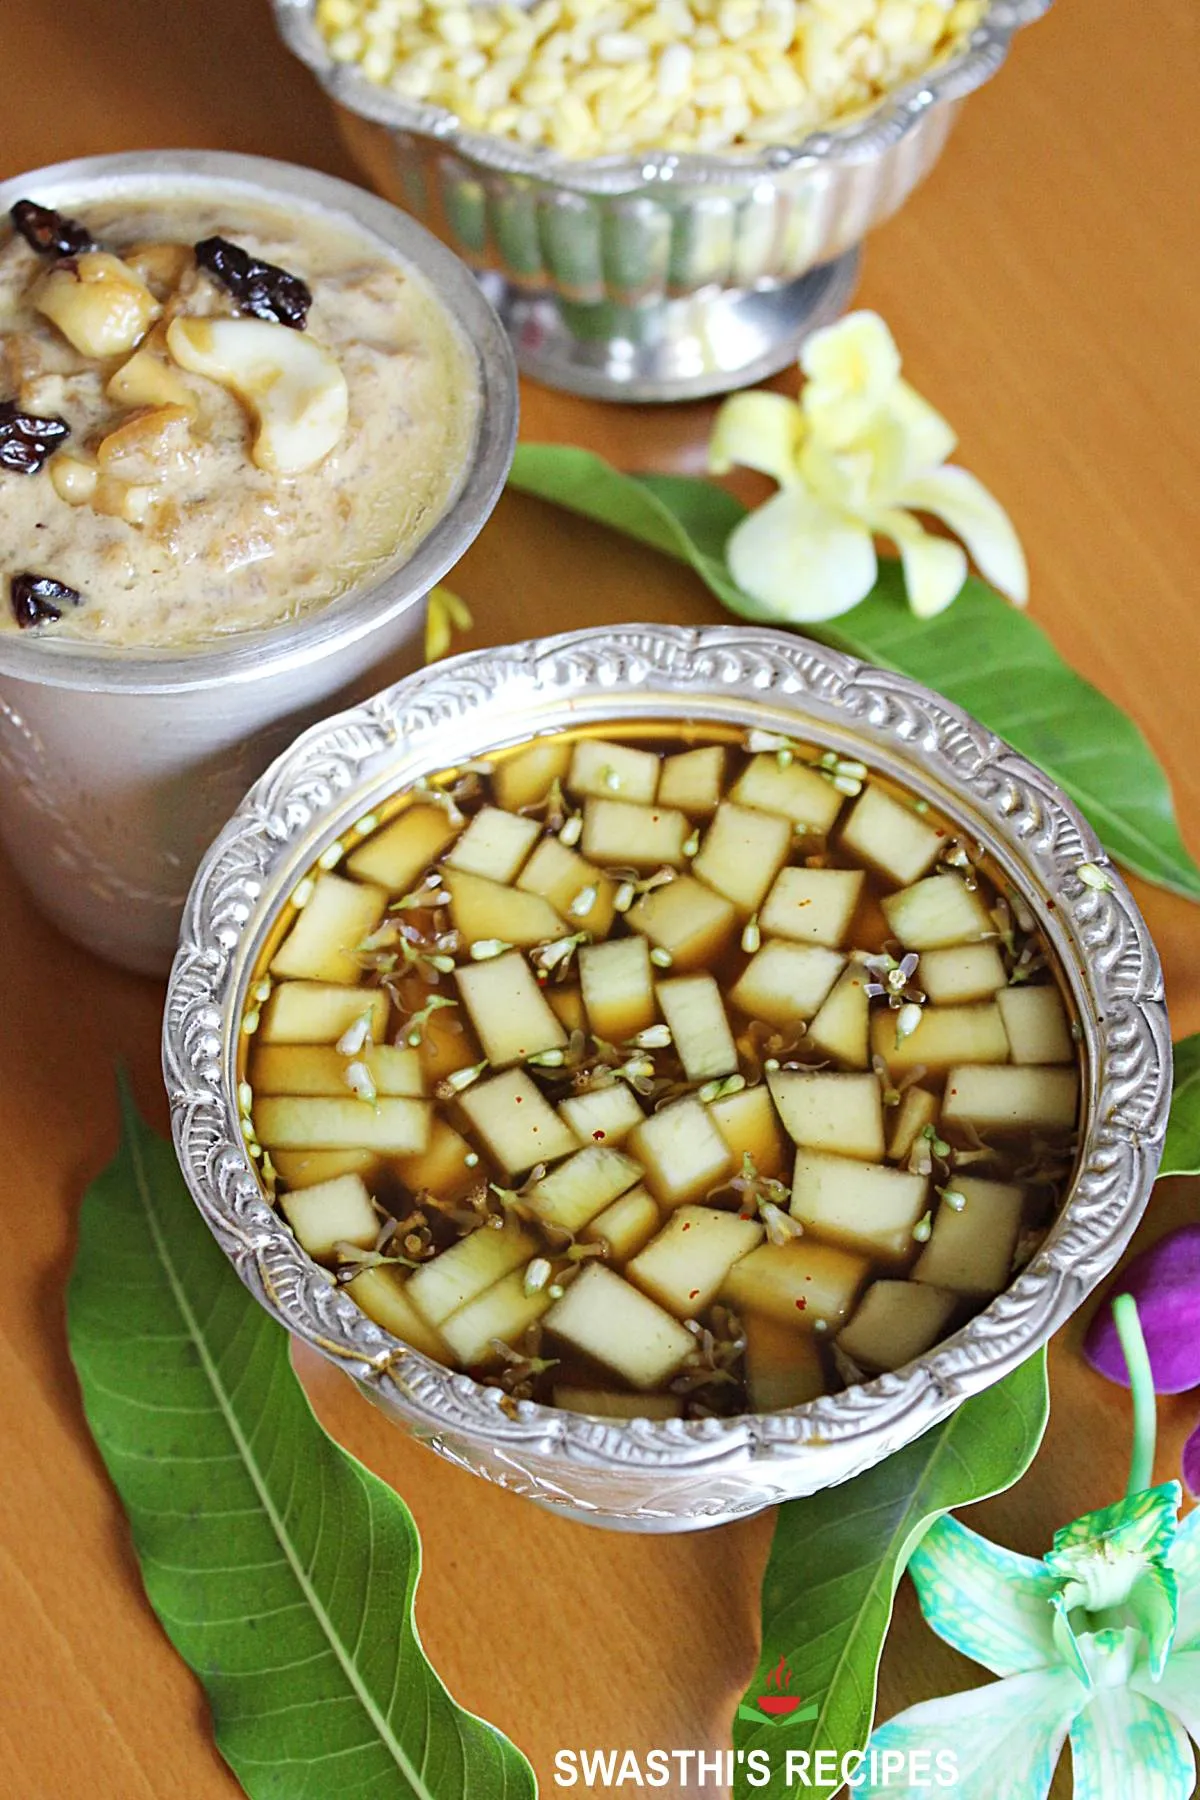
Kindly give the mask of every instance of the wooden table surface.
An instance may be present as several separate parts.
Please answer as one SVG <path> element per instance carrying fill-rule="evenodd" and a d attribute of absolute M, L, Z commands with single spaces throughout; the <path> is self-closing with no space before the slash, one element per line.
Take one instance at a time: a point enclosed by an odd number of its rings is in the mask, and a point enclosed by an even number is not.
<path fill-rule="evenodd" d="M 870 243 L 859 298 L 889 318 L 914 381 L 960 429 L 964 459 L 1012 509 L 1032 558 L 1034 612 L 1077 666 L 1141 721 L 1174 780 L 1185 831 L 1200 849 L 1200 760 L 1194 754 L 1200 633 L 1195 574 L 1197 239 L 1192 230 L 1200 151 L 1189 121 L 1200 70 L 1200 27 L 1193 0 L 1158 0 L 1147 16 L 1119 0 L 1064 1 L 1020 42 L 1004 74 L 972 100 L 934 178 Z M 0 1198 L 11 1270 L 0 1297 L 0 1757 L 7 1800 L 227 1800 L 240 1790 L 211 1745 L 202 1695 L 145 1604 L 121 1514 L 84 1426 L 64 1337 L 63 1302 L 81 1186 L 109 1159 L 115 1141 L 114 1061 L 130 1063 L 144 1108 L 164 1121 L 157 1057 L 161 988 L 102 966 L 58 938 L 0 866 Z M 518 1741 L 550 1793 L 557 1746 L 719 1746 L 757 1651 L 757 1586 L 772 1527 L 769 1516 L 698 1536 L 644 1540 L 579 1529 L 458 1471 L 407 1441 L 331 1370 L 304 1368 L 329 1429 L 407 1497 L 425 1538 L 419 1617 L 428 1652 L 456 1695 Z M 317 87 L 275 40 L 264 0 L 10 0 L 0 8 L 0 67 L 5 71 L 0 175 L 87 152 L 182 145 L 254 151 L 354 176 Z M 475 609 L 478 643 L 615 620 L 718 621 L 717 606 L 685 572 L 519 497 L 506 498 L 453 581 Z M 1035 1554 L 1060 1522 L 1119 1495 L 1127 1454 L 1125 1398 L 1082 1366 L 1075 1327 L 1054 1346 L 1052 1428 L 1036 1468 L 1016 1491 L 978 1510 L 976 1522 Z M 625 466 L 700 470 L 711 408 L 608 409 L 525 385 L 523 434 L 588 444 Z M 885 1659 L 881 1715 L 976 1676 L 926 1632 L 906 1590 Z M 1164 956 L 1175 1036 L 1200 1027 L 1200 910 L 1142 886 L 1138 893 Z M 1197 1212 L 1196 1184 L 1160 1187 L 1140 1241 Z M 1174 1475 L 1192 1403 L 1164 1402 L 1159 1476 Z"/>

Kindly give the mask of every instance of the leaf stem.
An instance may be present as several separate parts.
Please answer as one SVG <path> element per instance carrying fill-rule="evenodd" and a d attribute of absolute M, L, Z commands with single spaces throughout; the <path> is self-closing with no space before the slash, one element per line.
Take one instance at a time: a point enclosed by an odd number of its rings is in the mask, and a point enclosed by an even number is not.
<path fill-rule="evenodd" d="M 1136 1301 L 1131 1293 L 1123 1293 L 1114 1299 L 1112 1313 L 1130 1380 L 1133 1418 L 1132 1427 L 1133 1446 L 1126 1492 L 1129 1497 L 1152 1485 L 1157 1423 L 1157 1404 L 1152 1371 Z"/>

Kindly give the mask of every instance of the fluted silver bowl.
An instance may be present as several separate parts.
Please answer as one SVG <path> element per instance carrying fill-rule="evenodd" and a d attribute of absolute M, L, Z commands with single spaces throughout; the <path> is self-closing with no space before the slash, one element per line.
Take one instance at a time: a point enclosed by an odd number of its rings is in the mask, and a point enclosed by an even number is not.
<path fill-rule="evenodd" d="M 407 100 L 334 59 L 314 20 L 315 0 L 273 0 L 282 36 L 337 102 L 339 123 L 353 153 L 381 191 L 432 227 L 478 274 L 511 333 L 523 372 L 552 386 L 598 398 L 650 402 L 694 398 L 754 383 L 788 364 L 806 333 L 840 315 L 854 288 L 862 237 L 895 212 L 939 157 L 962 99 L 997 71 L 1018 28 L 1044 15 L 1053 0 L 995 0 L 965 46 L 924 75 L 890 92 L 871 113 L 793 144 L 722 155 L 657 151 L 579 161 L 464 128 L 444 109 Z"/>
<path fill-rule="evenodd" d="M 573 1517 L 624 1530 L 672 1532 L 721 1523 L 846 1480 L 903 1447 L 1030 1356 L 1111 1270 L 1145 1207 L 1160 1159 L 1171 1086 L 1171 1050 L 1158 957 L 1128 891 L 1076 809 L 1044 774 L 955 706 L 917 683 L 790 635 L 749 626 L 688 630 L 635 626 L 583 632 L 468 655 L 428 668 L 300 737 L 249 793 L 201 866 L 187 906 L 164 1019 L 164 1064 L 179 1158 L 194 1199 L 244 1282 L 281 1323 L 349 1373 L 387 1414 L 456 1464 Z M 499 1392 L 431 1361 L 380 1329 L 304 1253 L 263 1195 L 238 1124 L 237 1050 L 245 997 L 265 942 L 297 882 L 331 842 L 395 791 L 424 776 L 546 730 L 647 719 L 732 724 L 803 736 L 897 778 L 980 840 L 1027 904 L 1059 957 L 1081 1021 L 1084 1071 L 1079 1160 L 1063 1208 L 1044 1244 L 1008 1290 L 954 1336 L 907 1367 L 805 1406 L 770 1414 L 698 1421 L 600 1420 L 525 1401 L 505 1410 Z M 1084 864 L 1102 865 L 1109 880 L 1101 887 L 1080 877 Z"/>

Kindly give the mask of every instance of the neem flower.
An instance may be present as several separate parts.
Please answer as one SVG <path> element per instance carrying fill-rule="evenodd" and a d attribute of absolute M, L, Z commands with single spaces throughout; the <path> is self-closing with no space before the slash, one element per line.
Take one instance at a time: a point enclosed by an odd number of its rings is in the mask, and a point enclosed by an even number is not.
<path fill-rule="evenodd" d="M 1200 1389 L 1200 1223 L 1180 1227 L 1134 1259 L 1120 1279 L 1121 1289 L 1134 1295 L 1142 1324 L 1156 1393 L 1171 1395 Z M 1084 1354 L 1093 1367 L 1110 1380 L 1128 1386 L 1129 1380 L 1111 1303 L 1105 1305 L 1096 1313 L 1085 1339 Z M 1183 1459 L 1184 1483 L 1193 1497 L 1200 1498 L 1200 1421 L 1186 1444 Z"/>
<path fill-rule="evenodd" d="M 1019 606 L 1026 602 L 1028 583 L 1024 554 L 1007 513 L 974 476 L 945 462 L 958 441 L 951 427 L 900 375 L 900 356 L 888 327 L 878 315 L 864 310 L 812 335 L 803 348 L 800 365 L 807 379 L 798 402 L 771 391 L 750 391 L 729 397 L 717 413 L 709 449 L 710 469 L 720 475 L 736 464 L 770 475 L 781 490 L 737 524 L 726 545 L 728 565 L 738 585 L 781 618 L 798 624 L 834 618 L 863 600 L 877 578 L 875 535 L 893 540 L 900 552 L 910 604 L 918 616 L 929 617 L 949 606 L 962 587 L 969 566 L 964 544 L 982 574 Z M 926 512 L 941 519 L 963 543 L 928 533 L 913 513 Z"/>
<path fill-rule="evenodd" d="M 1063 1746 L 1070 1737 L 1076 1800 L 1188 1800 L 1197 1778 L 1190 1737 L 1200 1743 L 1200 1509 L 1178 1523 L 1179 1484 L 1145 1487 L 1153 1454 L 1154 1398 L 1135 1304 L 1123 1294 L 1115 1312 L 1133 1378 L 1136 1448 L 1128 1496 L 1118 1504 L 1086 1515 L 1056 1534 L 1050 1553 L 1040 1562 L 994 1545 L 949 1516 L 936 1522 L 921 1542 L 909 1566 L 926 1620 L 940 1637 L 1002 1679 L 991 1684 L 910 1708 L 874 1734 L 872 1751 L 910 1753 L 952 1750 L 958 1761 L 956 1800 L 1046 1800 Z M 862 1800 L 894 1800 L 919 1790 L 894 1784 L 859 1788 Z"/>

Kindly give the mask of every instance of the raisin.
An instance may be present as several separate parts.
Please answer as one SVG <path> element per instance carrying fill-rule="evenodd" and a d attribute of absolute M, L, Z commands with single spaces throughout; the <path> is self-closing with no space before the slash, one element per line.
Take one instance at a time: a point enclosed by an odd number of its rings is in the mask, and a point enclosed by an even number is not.
<path fill-rule="evenodd" d="M 58 416 L 43 417 L 21 411 L 15 402 L 0 402 L 0 469 L 31 475 L 40 470 L 48 458 L 70 436 L 70 428 L 65 420 Z"/>
<path fill-rule="evenodd" d="M 40 254 L 59 256 L 75 256 L 97 248 L 95 241 L 84 225 L 49 208 L 27 199 L 20 199 L 11 207 L 9 215 L 14 227 L 31 247 Z"/>
<path fill-rule="evenodd" d="M 242 310 L 260 319 L 303 331 L 313 297 L 310 289 L 302 279 L 275 265 L 258 260 L 238 245 L 220 236 L 213 236 L 195 244 L 196 262 L 225 286 Z"/>
<path fill-rule="evenodd" d="M 18 626 L 25 629 L 56 621 L 62 617 L 61 603 L 76 606 L 82 604 L 82 594 L 51 577 L 29 572 L 24 572 L 11 577 L 11 604 Z"/>

